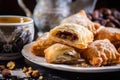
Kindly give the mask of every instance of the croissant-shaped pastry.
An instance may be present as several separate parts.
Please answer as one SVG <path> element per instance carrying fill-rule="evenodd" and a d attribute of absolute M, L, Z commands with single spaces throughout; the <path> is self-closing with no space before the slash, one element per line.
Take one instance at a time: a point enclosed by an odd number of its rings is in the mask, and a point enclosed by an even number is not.
<path fill-rule="evenodd" d="M 87 49 L 81 50 L 81 54 L 80 52 L 82 58 L 86 59 L 86 61 L 88 61 L 91 65 L 96 66 L 113 65 L 111 64 L 120 64 L 120 55 L 117 51 L 113 44 L 107 39 L 103 40 L 97 40 L 93 42 L 89 45 Z"/>
<path fill-rule="evenodd" d="M 101 27 L 97 33 L 96 32 L 95 40 L 105 39 L 109 39 L 115 46 L 117 49 L 120 47 L 120 29 L 116 28 L 108 27 L 102 27 L 102 29 Z"/>
<path fill-rule="evenodd" d="M 69 23 L 65 23 L 67 24 L 62 24 L 56 27 L 50 31 L 50 38 L 56 42 L 69 45 L 70 46 L 71 46 L 81 49 L 87 48 L 88 44 L 92 42 L 94 37 L 92 32 L 90 31 L 86 28 L 80 25 L 72 23 L 71 24 Z"/>
<path fill-rule="evenodd" d="M 84 10 L 81 10 L 80 12 L 73 15 L 69 17 L 64 19 L 61 23 L 61 24 L 68 23 L 74 23 L 79 24 L 87 28 L 94 33 L 96 33 L 96 30 L 101 26 L 98 24 L 94 23 L 91 21 L 89 19 L 86 14 Z"/>
<path fill-rule="evenodd" d="M 31 49 L 30 49 L 33 54 L 37 56 L 44 56 L 44 49 L 48 48 L 50 46 L 55 43 L 54 41 L 49 38 L 49 32 L 45 33 L 39 37 L 31 47 Z"/>
<path fill-rule="evenodd" d="M 48 63 L 60 63 L 60 64 L 64 63 L 68 64 L 72 64 L 76 62 L 77 62 L 78 58 L 79 58 L 79 54 L 74 50 L 74 48 L 61 44 L 57 43 L 55 44 L 54 44 L 46 49 L 45 49 L 44 53 L 45 51 L 45 58 Z"/>

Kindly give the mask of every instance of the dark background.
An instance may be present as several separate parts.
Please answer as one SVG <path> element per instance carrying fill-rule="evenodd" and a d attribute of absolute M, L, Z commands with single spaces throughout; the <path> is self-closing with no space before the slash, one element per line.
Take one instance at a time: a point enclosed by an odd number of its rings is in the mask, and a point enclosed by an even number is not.
<path fill-rule="evenodd" d="M 25 15 L 24 11 L 20 8 L 17 2 L 17 0 L 0 0 L 0 15 L 21 15 L 25 16 Z M 96 6 L 97 9 L 102 7 L 115 8 L 119 10 L 120 10 L 120 0 L 98 0 Z M 33 12 L 34 8 L 36 4 L 36 0 L 24 0 L 24 1 L 30 10 Z"/>
<path fill-rule="evenodd" d="M 20 8 L 17 2 L 17 0 L 0 0 L 0 15 L 21 15 L 25 16 L 25 15 L 24 11 Z M 24 2 L 31 11 L 33 12 L 33 10 L 36 4 L 36 0 L 23 0 Z"/>
<path fill-rule="evenodd" d="M 17 2 L 17 0 L 0 0 L 0 15 L 17 15 L 26 16 L 25 12 L 20 8 Z M 119 10 L 120 12 L 120 0 L 98 0 L 96 4 L 96 5 L 95 9 L 104 8 L 115 8 Z M 26 5 L 31 11 L 32 13 L 36 4 L 36 0 L 23 0 Z M 36 26 L 35 29 L 35 36 L 34 41 L 37 37 L 37 31 L 38 33 Z"/>

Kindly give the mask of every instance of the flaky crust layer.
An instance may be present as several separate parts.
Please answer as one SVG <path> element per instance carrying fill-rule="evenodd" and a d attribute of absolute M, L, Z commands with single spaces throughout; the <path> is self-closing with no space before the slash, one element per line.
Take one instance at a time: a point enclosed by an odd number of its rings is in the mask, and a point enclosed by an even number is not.
<path fill-rule="evenodd" d="M 111 64 L 120 64 L 120 55 L 117 51 L 113 44 L 107 39 L 103 40 L 97 40 L 90 44 L 87 49 L 81 51 L 81 57 L 85 58 L 91 65 L 96 66 L 113 65 Z"/>
<path fill-rule="evenodd" d="M 101 26 L 100 25 L 96 23 L 94 23 L 90 20 L 89 19 L 87 16 L 87 15 L 84 10 L 81 10 L 81 11 L 69 17 L 64 19 L 61 23 L 61 24 L 68 23 L 73 23 L 81 25 L 85 27 L 95 34 L 97 29 Z"/>
<path fill-rule="evenodd" d="M 39 37 L 31 47 L 30 50 L 34 55 L 39 56 L 44 56 L 45 54 L 44 53 L 44 49 L 48 48 L 50 46 L 55 43 L 54 41 L 49 38 L 49 32 L 48 32 L 46 33 L 45 33 Z"/>
<path fill-rule="evenodd" d="M 73 23 L 69 24 L 71 23 L 65 23 L 67 24 L 62 24 L 56 27 L 50 31 L 50 38 L 56 42 L 69 45 L 70 46 L 77 47 L 75 48 L 83 49 L 87 48 L 88 44 L 92 42 L 94 37 L 92 32 L 90 31 L 86 28 L 80 25 L 78 25 Z M 67 36 L 66 33 L 63 32 L 66 32 L 72 34 L 67 37 L 71 37 L 69 38 L 73 37 L 74 35 L 78 38 L 75 40 L 66 39 Z M 65 36 L 61 38 L 62 37 L 60 37 L 56 35 L 60 32 L 64 33 L 60 36 Z"/>
<path fill-rule="evenodd" d="M 111 42 L 111 44 L 112 42 L 117 49 L 120 47 L 120 29 L 116 28 L 107 27 L 103 27 L 101 28 L 100 29 L 97 33 L 95 37 L 95 41 L 96 40 L 109 39 Z"/>
<path fill-rule="evenodd" d="M 76 62 L 79 58 L 79 54 L 74 50 L 74 48 L 67 46 L 59 43 L 55 43 L 57 44 L 54 44 L 46 49 L 45 49 L 44 53 L 45 51 L 45 58 L 48 63 L 61 63 L 59 64 L 66 63 L 68 64 L 75 63 L 75 60 Z"/>

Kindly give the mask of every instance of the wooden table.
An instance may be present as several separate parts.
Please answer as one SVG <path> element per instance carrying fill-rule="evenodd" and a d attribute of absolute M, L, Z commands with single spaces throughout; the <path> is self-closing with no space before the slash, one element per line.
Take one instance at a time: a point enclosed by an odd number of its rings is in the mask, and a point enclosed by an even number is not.
<path fill-rule="evenodd" d="M 113 72 L 99 73 L 81 73 L 69 72 L 57 70 L 46 68 L 35 64 L 31 62 L 24 58 L 20 58 L 22 59 L 13 60 L 16 62 L 16 66 L 19 70 L 19 68 L 23 68 L 24 66 L 29 67 L 30 66 L 34 68 L 34 69 L 38 69 L 41 75 L 43 75 L 44 79 L 42 80 L 87 80 L 85 79 L 90 80 L 95 80 L 93 79 L 98 80 L 112 80 L 110 79 L 120 80 L 120 70 L 118 71 Z M 9 61 L 0 61 L 0 64 L 5 64 Z M 21 80 L 25 80 L 23 79 L 18 79 Z M 34 80 L 32 79 L 27 79 L 30 80 Z M 2 80 L 1 78 L 0 80 Z M 3 80 L 5 80 L 4 78 Z"/>

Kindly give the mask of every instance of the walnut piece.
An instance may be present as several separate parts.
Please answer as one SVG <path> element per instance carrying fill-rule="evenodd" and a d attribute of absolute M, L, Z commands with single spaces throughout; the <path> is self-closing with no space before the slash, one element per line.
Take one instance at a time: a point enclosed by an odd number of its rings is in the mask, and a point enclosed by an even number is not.
<path fill-rule="evenodd" d="M 28 68 L 25 67 L 24 66 L 22 70 L 24 74 L 25 73 L 28 71 Z"/>
<path fill-rule="evenodd" d="M 15 62 L 11 61 L 7 63 L 8 70 L 9 69 L 14 69 L 15 67 Z"/>
<path fill-rule="evenodd" d="M 39 71 L 37 70 L 33 70 L 32 67 L 27 67 L 29 68 L 24 67 L 22 70 L 26 75 L 28 77 L 34 77 L 35 78 L 39 77 Z"/>
<path fill-rule="evenodd" d="M 39 71 L 37 70 L 33 70 L 32 75 L 32 77 L 38 77 L 39 75 Z"/>
<path fill-rule="evenodd" d="M 31 74 L 28 72 L 25 73 L 27 77 L 31 77 Z"/>

